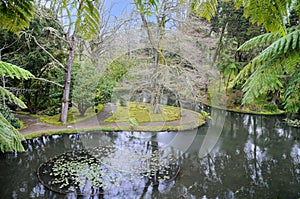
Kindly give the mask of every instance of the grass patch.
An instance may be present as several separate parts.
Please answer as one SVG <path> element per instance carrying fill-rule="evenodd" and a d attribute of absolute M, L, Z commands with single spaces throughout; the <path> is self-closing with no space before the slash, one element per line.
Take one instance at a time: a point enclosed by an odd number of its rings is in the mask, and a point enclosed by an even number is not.
<path fill-rule="evenodd" d="M 154 122 L 161 122 L 179 120 L 181 117 L 181 109 L 176 107 L 161 105 L 160 104 L 161 112 L 157 114 L 153 114 L 153 110 L 150 104 L 137 102 L 129 102 L 128 101 L 127 106 L 122 106 L 118 105 L 116 106 L 116 110 L 111 117 L 107 118 L 104 122 L 128 122 L 132 123 L 132 121 L 136 121 L 133 123 Z M 135 126 L 137 125 L 136 123 Z"/>
<path fill-rule="evenodd" d="M 67 123 L 70 124 L 71 124 L 85 120 L 94 116 L 99 113 L 104 109 L 105 105 L 101 104 L 93 108 L 92 107 L 88 109 L 83 117 L 81 116 L 80 115 L 79 111 L 74 107 L 70 108 L 68 112 L 68 119 Z M 60 114 L 57 114 L 52 116 L 44 115 L 34 115 L 34 116 L 39 118 L 41 122 L 43 122 L 49 124 L 59 126 L 63 124 L 60 121 Z M 97 113 L 95 111 L 97 108 Z"/>

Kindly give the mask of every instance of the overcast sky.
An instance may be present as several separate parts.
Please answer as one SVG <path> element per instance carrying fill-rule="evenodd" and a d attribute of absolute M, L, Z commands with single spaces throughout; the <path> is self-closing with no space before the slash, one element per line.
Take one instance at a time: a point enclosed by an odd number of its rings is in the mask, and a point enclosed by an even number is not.
<path fill-rule="evenodd" d="M 106 0 L 106 3 L 108 8 L 112 5 L 113 5 L 112 10 L 112 14 L 113 16 L 117 16 L 117 17 L 121 15 L 122 14 L 124 14 L 124 12 L 128 14 L 133 7 L 134 6 L 133 4 L 133 0 Z"/>

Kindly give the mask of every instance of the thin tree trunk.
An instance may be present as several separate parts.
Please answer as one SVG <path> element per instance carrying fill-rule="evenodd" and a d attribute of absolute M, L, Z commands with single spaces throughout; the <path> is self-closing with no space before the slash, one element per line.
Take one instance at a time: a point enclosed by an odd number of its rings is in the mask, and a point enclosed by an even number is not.
<path fill-rule="evenodd" d="M 227 23 L 222 27 L 221 34 L 219 40 L 218 45 L 213 58 L 213 63 L 215 63 L 219 55 L 221 50 L 222 42 L 224 34 L 227 24 Z"/>
<path fill-rule="evenodd" d="M 64 82 L 64 88 L 62 101 L 61 114 L 61 118 L 60 118 L 62 123 L 65 124 L 67 123 L 68 115 L 69 101 L 70 93 L 71 81 L 72 69 L 72 65 L 74 60 L 75 52 L 76 35 L 75 33 L 70 37 L 69 48 L 69 53 L 67 63 L 65 69 L 66 72 Z"/>
<path fill-rule="evenodd" d="M 154 78 L 152 87 L 153 87 L 151 103 L 153 109 L 153 113 L 156 114 L 160 112 L 159 102 L 160 96 L 160 85 L 157 84 L 158 76 L 157 77 L 158 72 L 159 62 L 159 53 L 155 50 L 157 49 L 153 49 L 154 51 L 155 56 L 154 73 Z"/>

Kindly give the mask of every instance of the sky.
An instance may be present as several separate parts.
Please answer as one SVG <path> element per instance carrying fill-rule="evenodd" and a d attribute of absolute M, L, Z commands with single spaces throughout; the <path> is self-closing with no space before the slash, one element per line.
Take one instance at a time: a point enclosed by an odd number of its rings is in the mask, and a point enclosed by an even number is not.
<path fill-rule="evenodd" d="M 134 7 L 133 2 L 133 0 L 106 0 L 106 5 L 108 9 L 110 6 L 114 6 L 112 8 L 112 15 L 118 17 L 122 14 L 124 14 L 124 12 L 128 14 L 133 7 Z"/>

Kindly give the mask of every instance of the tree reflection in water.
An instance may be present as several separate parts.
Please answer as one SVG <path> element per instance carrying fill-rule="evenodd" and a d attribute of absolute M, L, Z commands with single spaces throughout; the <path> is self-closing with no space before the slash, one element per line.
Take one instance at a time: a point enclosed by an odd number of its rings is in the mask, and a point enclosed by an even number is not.
<path fill-rule="evenodd" d="M 209 126 L 200 127 L 191 145 L 183 155 L 180 161 L 181 171 L 176 179 L 168 183 L 151 186 L 132 191 L 128 191 L 112 196 L 118 198 L 233 198 L 300 198 L 300 129 L 289 127 L 282 122 L 283 116 L 261 116 L 233 113 L 227 112 L 221 136 L 210 154 L 200 158 L 198 153 Z M 57 194 L 48 190 L 39 183 L 36 176 L 36 170 L 40 164 L 55 156 L 67 151 L 83 149 L 88 147 L 104 146 L 110 144 L 135 143 L 139 144 L 150 141 L 156 141 L 169 143 L 176 134 L 175 132 L 154 133 L 148 132 L 119 132 L 115 133 L 92 133 L 80 135 L 45 137 L 27 142 L 27 152 L 22 154 L 8 153 L 0 155 L 0 189 L 1 197 L 10 198 L 113 198 L 109 194 L 81 197 L 70 194 L 66 196 Z"/>

